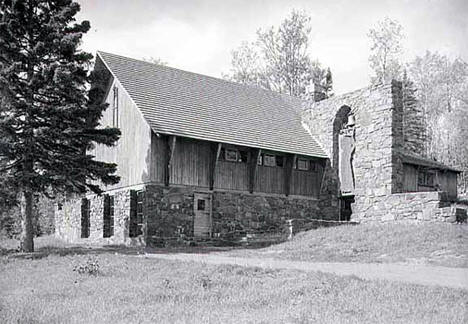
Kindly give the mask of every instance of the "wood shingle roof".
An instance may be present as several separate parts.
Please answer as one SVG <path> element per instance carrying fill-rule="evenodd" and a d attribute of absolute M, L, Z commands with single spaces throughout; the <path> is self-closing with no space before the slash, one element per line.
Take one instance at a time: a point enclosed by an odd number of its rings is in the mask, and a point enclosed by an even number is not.
<path fill-rule="evenodd" d="M 313 137 L 302 127 L 300 113 L 302 103 L 300 99 L 250 86 L 243 85 L 215 78 L 103 52 L 96 53 L 115 78 L 117 78 L 141 112 L 153 131 L 157 133 L 174 135 L 210 141 L 227 143 L 264 149 L 318 157 L 328 157 Z"/>

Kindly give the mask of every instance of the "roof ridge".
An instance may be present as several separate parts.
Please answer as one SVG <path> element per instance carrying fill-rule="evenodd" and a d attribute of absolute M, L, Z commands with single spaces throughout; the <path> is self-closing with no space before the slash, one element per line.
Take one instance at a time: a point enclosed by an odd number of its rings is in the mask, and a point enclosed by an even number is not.
<path fill-rule="evenodd" d="M 299 100 L 297 101 L 307 102 L 307 100 L 285 93 L 282 93 L 262 88 L 261 87 L 248 84 L 244 84 L 224 79 L 203 74 L 195 72 L 185 70 L 165 65 L 162 65 L 150 62 L 140 59 L 136 59 L 131 57 L 113 53 L 107 52 L 101 50 L 97 50 L 97 54 L 101 54 L 110 55 L 121 58 L 129 60 L 136 61 L 141 63 L 158 67 L 163 69 L 179 71 L 179 72 L 191 74 L 196 76 L 200 76 L 205 78 L 209 78 L 214 80 L 219 81 L 233 85 L 237 87 L 245 88 L 249 88 L 254 90 L 281 97 L 285 97 L 288 99 Z"/>

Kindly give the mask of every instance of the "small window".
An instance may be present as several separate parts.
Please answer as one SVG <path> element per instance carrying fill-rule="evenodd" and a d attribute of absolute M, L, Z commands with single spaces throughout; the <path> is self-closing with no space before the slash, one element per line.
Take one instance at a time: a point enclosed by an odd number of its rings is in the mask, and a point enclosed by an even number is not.
<path fill-rule="evenodd" d="M 90 234 L 90 203 L 89 199 L 83 198 L 81 202 L 81 238 L 88 238 Z"/>
<path fill-rule="evenodd" d="M 119 127 L 119 106 L 118 89 L 119 88 L 115 87 L 113 89 L 113 127 Z"/>
<path fill-rule="evenodd" d="M 298 170 L 302 170 L 306 171 L 309 170 L 309 160 L 303 159 L 297 159 L 296 166 L 296 167 Z"/>
<path fill-rule="evenodd" d="M 225 152 L 225 160 L 228 161 L 237 162 L 237 151 L 235 150 L 230 149 L 226 149 Z"/>
<path fill-rule="evenodd" d="M 433 187 L 434 185 L 434 173 L 426 170 L 420 170 L 418 174 L 418 185 L 428 187 Z"/>
<path fill-rule="evenodd" d="M 104 198 L 103 222 L 103 237 L 110 237 L 114 235 L 114 198 L 113 196 L 105 195 Z"/>
<path fill-rule="evenodd" d="M 275 155 L 273 155 L 265 154 L 264 157 L 264 161 L 263 161 L 265 166 L 269 166 L 272 167 L 276 166 L 276 159 Z"/>
<path fill-rule="evenodd" d="M 143 234 L 143 199 L 144 191 L 139 191 L 131 190 L 130 193 L 131 197 L 130 206 L 130 218 L 129 237 L 136 237 Z"/>
<path fill-rule="evenodd" d="M 221 154 L 221 156 L 223 156 L 225 161 L 236 162 L 243 163 L 247 163 L 248 159 L 248 155 L 247 151 L 242 151 L 234 149 L 222 149 Z"/>
<path fill-rule="evenodd" d="M 202 211 L 206 210 L 205 209 L 205 200 L 203 199 L 198 199 L 197 202 L 197 210 Z"/>

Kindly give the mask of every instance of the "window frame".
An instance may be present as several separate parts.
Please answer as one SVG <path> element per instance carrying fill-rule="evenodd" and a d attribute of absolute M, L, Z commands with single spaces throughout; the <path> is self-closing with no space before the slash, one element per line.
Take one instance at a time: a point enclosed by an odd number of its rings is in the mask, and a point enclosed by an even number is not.
<path fill-rule="evenodd" d="M 90 200 L 86 198 L 82 198 L 81 203 L 81 233 L 80 237 L 83 238 L 89 238 L 90 234 Z"/>
<path fill-rule="evenodd" d="M 112 113 L 113 111 L 113 118 L 112 123 L 113 127 L 119 127 L 119 93 L 118 88 L 119 87 L 115 86 L 113 88 L 113 104 L 112 102 L 113 107 L 111 108 L 113 108 Z"/>
<path fill-rule="evenodd" d="M 103 236 L 104 238 L 108 238 L 114 236 L 114 225 L 115 220 L 114 215 L 115 213 L 114 196 L 113 196 L 106 194 L 104 197 L 103 219 Z"/>

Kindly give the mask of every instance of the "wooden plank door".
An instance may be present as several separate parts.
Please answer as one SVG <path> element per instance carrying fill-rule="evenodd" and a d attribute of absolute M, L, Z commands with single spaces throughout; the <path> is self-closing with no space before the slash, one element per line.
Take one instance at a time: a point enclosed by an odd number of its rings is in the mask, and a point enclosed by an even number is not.
<path fill-rule="evenodd" d="M 212 195 L 209 193 L 194 193 L 194 237 L 202 237 L 206 238 L 211 237 L 212 225 Z"/>

